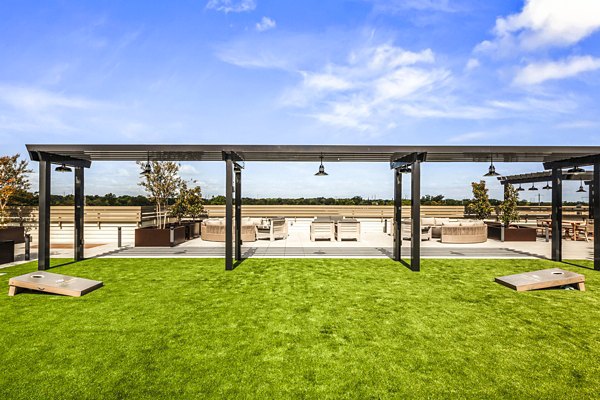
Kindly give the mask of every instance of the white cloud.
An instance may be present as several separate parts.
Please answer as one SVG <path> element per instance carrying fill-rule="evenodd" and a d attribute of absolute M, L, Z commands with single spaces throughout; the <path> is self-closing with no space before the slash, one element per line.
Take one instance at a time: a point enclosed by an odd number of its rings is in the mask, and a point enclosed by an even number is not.
<path fill-rule="evenodd" d="M 256 2 L 253 0 L 238 0 L 240 1 L 232 0 L 209 0 L 206 6 L 207 9 L 211 9 L 222 12 L 227 13 L 233 12 L 235 13 L 253 11 L 256 7 Z"/>
<path fill-rule="evenodd" d="M 443 86 L 451 75 L 447 70 L 435 66 L 435 56 L 429 48 L 419 52 L 412 52 L 387 44 L 363 48 L 351 53 L 344 64 L 329 64 L 321 69 L 300 72 L 303 78 L 301 83 L 287 92 L 283 99 L 284 105 L 309 109 L 309 115 L 326 124 L 363 131 L 394 126 L 394 111 L 398 111 L 402 102 L 416 100 L 438 87 Z"/>
<path fill-rule="evenodd" d="M 555 62 L 548 62 L 532 63 L 521 69 L 517 74 L 513 82 L 518 85 L 532 85 L 541 83 L 550 80 L 562 79 L 572 77 L 584 72 L 600 69 L 600 58 L 596 58 L 589 56 L 578 56 Z"/>
<path fill-rule="evenodd" d="M 466 143 L 473 144 L 476 142 L 481 142 L 482 139 L 486 139 L 491 138 L 491 134 L 486 132 L 476 131 L 474 132 L 470 132 L 453 136 L 448 139 L 448 142 L 453 143 Z"/>
<path fill-rule="evenodd" d="M 372 3 L 373 3 L 376 10 L 390 12 L 396 12 L 404 10 L 432 11 L 449 12 L 455 12 L 456 8 L 450 5 L 450 0 L 365 0 Z"/>
<path fill-rule="evenodd" d="M 9 104 L 15 108 L 33 111 L 44 110 L 52 108 L 64 108 L 89 109 L 100 105 L 100 103 L 83 98 L 74 96 L 69 96 L 59 93 L 48 91 L 42 89 L 9 85 L 4 85 L 0 84 L 0 101 Z"/>
<path fill-rule="evenodd" d="M 508 52 L 515 47 L 527 50 L 534 50 L 542 47 L 557 46 L 567 46 L 572 45 L 589 36 L 600 28 L 600 1 L 592 0 L 526 0 L 526 4 L 520 13 L 498 18 L 494 29 L 495 39 L 491 41 L 484 41 L 477 46 L 476 50 Z"/>
<path fill-rule="evenodd" d="M 473 70 L 479 67 L 480 65 L 480 63 L 478 59 L 474 58 L 470 58 L 467 62 L 467 63 L 465 67 L 466 70 L 469 71 Z"/>
<path fill-rule="evenodd" d="M 273 29 L 276 27 L 276 21 L 268 17 L 264 16 L 263 16 L 260 22 L 256 23 L 256 30 L 260 32 L 263 32 L 268 30 Z"/>

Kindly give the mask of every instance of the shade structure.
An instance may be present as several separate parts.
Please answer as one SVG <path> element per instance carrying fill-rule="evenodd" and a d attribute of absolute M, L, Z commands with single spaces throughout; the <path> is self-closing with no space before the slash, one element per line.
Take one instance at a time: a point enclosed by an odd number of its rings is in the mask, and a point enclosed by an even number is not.
<path fill-rule="evenodd" d="M 490 162 L 489 175 L 495 172 L 492 161 L 503 162 L 537 162 L 552 170 L 534 178 L 529 176 L 518 179 L 500 179 L 502 184 L 513 183 L 552 181 L 553 205 L 553 232 L 560 232 L 562 199 L 560 194 L 562 180 L 571 176 L 588 180 L 579 173 L 563 174 L 561 169 L 581 165 L 594 165 L 594 182 L 600 181 L 600 146 L 412 146 L 390 145 L 377 146 L 365 145 L 226 145 L 124 144 L 28 144 L 27 149 L 31 159 L 39 162 L 40 176 L 40 202 L 39 269 L 49 268 L 49 258 L 50 164 L 59 164 L 80 169 L 75 183 L 81 188 L 79 198 L 83 199 L 83 169 L 98 161 L 226 161 L 226 269 L 233 269 L 233 184 L 235 170 L 236 192 L 235 208 L 241 210 L 241 170 L 246 162 L 378 162 L 389 163 L 397 178 L 401 173 L 411 173 L 411 199 L 413 215 L 420 215 L 420 162 Z M 418 271 L 420 267 L 419 262 L 420 225 L 419 218 L 412 218 L 412 254 L 418 258 L 411 260 L 411 269 Z M 561 253 L 559 240 L 553 240 L 553 259 L 560 260 Z M 595 266 L 600 270 L 600 244 L 595 249 Z M 76 239 L 76 247 L 82 249 L 81 232 Z M 400 180 L 396 179 L 395 194 L 401 186 Z M 78 223 L 83 226 L 82 214 L 80 209 Z M 396 254 L 400 256 L 401 239 Z M 600 237 L 600 222 L 596 226 Z M 239 244 L 236 233 L 236 250 Z M 397 213 L 396 222 L 402 215 Z M 599 197 L 596 191 L 594 198 Z"/>

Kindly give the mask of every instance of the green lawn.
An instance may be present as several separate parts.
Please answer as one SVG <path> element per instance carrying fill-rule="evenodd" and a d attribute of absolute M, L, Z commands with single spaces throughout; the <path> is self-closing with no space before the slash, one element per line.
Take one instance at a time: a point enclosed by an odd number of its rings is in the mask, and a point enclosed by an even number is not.
<path fill-rule="evenodd" d="M 8 278 L 34 270 L 33 264 L 0 270 L 8 274 L 0 277 L 0 399 L 105 398 L 360 398 L 454 397 L 497 398 L 590 398 L 600 396 L 600 273 L 589 269 L 589 262 L 576 262 L 579 266 L 536 260 L 423 260 L 422 272 L 415 273 L 389 260 L 249 259 L 232 272 L 224 272 L 222 259 L 97 259 L 58 266 L 51 271 L 105 281 L 105 287 L 81 298 L 28 294 L 6 297 Z M 586 274 L 588 292 L 558 290 L 518 293 L 492 282 L 496 276 L 556 266 Z"/>

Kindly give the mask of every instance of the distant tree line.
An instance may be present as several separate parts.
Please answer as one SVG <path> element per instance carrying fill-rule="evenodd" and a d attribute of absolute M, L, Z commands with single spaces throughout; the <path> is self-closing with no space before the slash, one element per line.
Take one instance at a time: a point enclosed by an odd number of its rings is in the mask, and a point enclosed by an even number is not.
<path fill-rule="evenodd" d="M 332 205 L 336 206 L 343 205 L 393 205 L 393 199 L 366 199 L 360 196 L 355 196 L 350 198 L 317 197 L 311 198 L 243 198 L 242 203 L 248 205 Z M 143 195 L 117 195 L 110 193 L 102 196 L 98 195 L 86 195 L 86 205 L 91 206 L 154 206 L 153 202 Z M 423 195 L 421 199 L 421 205 L 467 206 L 473 199 L 447 199 L 442 195 Z M 38 206 L 38 194 L 26 191 L 19 191 L 10 198 L 9 206 Z M 74 204 L 74 195 L 51 195 L 51 206 L 69 206 Z M 203 199 L 204 205 L 225 205 L 225 196 L 218 195 L 208 199 Z M 517 205 L 538 205 L 525 200 L 519 200 Z M 491 206 L 498 206 L 502 201 L 495 199 L 490 199 Z M 581 202 L 564 202 L 565 205 L 577 205 Z M 410 205 L 410 199 L 403 199 L 403 205 Z M 170 198 L 167 203 L 171 205 L 175 203 L 175 198 Z M 542 202 L 541 205 L 551 205 L 547 202 Z"/>

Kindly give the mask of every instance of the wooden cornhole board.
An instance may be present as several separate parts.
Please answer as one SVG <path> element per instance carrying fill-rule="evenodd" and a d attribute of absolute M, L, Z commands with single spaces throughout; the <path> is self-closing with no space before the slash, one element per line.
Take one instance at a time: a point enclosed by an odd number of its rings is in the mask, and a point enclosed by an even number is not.
<path fill-rule="evenodd" d="M 531 290 L 558 287 L 566 285 L 574 285 L 579 291 L 585 291 L 585 275 L 563 270 L 559 268 L 552 268 L 543 270 L 535 271 L 506 276 L 495 278 L 496 282 L 513 289 L 517 291 L 527 291 Z"/>
<path fill-rule="evenodd" d="M 103 286 L 103 282 L 42 271 L 37 271 L 9 279 L 9 296 L 13 296 L 19 293 L 20 289 L 26 289 L 43 292 L 69 296 L 78 297 L 82 296 L 94 290 Z"/>

